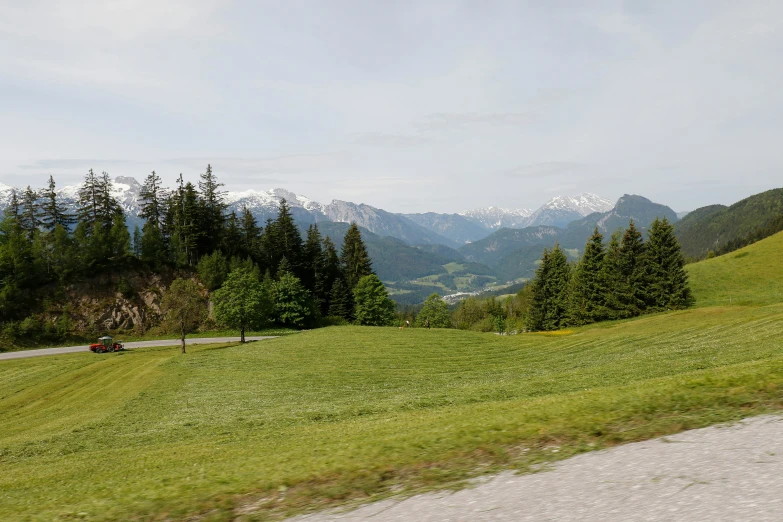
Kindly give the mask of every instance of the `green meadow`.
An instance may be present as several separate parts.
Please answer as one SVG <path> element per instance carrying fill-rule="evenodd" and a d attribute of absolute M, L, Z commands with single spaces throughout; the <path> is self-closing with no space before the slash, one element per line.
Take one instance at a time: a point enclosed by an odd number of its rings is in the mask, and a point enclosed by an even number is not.
<path fill-rule="evenodd" d="M 467 479 L 502 469 L 535 470 L 545 463 L 582 452 L 782 409 L 783 398 L 783 233 L 739 251 L 687 267 L 697 302 L 692 309 L 552 333 L 505 336 L 450 330 L 332 327 L 255 343 L 193 347 L 183 356 L 174 348 L 139 349 L 104 356 L 87 353 L 0 362 L 0 520 L 264 520 L 324 507 L 464 484 Z"/>

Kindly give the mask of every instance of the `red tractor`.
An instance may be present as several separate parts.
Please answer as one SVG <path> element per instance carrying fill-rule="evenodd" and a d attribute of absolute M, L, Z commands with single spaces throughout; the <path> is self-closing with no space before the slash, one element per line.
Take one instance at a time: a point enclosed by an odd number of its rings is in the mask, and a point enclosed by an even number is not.
<path fill-rule="evenodd" d="M 100 338 L 99 339 L 99 343 L 95 343 L 90 345 L 89 350 L 95 353 L 103 353 L 119 351 L 124 350 L 124 345 L 120 342 L 113 342 L 113 338 L 109 336 L 105 336 Z"/>

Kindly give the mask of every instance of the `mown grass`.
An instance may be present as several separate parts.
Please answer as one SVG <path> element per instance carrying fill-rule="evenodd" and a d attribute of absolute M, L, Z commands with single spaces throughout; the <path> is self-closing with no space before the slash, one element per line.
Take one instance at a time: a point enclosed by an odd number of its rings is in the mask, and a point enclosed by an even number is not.
<path fill-rule="evenodd" d="M 545 335 L 500 336 L 449 330 L 334 327 L 257 343 L 194 347 L 183 357 L 173 348 L 140 349 L 118 354 L 81 354 L 0 362 L 0 518 L 10 520 L 157 520 L 195 518 L 215 520 L 277 518 L 301 510 L 460 483 L 466 478 L 504 468 L 529 469 L 536 464 L 594 449 L 781 409 L 783 400 L 783 303 L 762 305 L 705 307 Z M 697 298 L 713 295 L 712 285 L 690 267 Z"/>
<path fill-rule="evenodd" d="M 756 243 L 728 254 L 685 266 L 690 278 L 692 289 L 696 297 L 696 306 L 735 305 L 759 306 L 783 301 L 783 233 L 779 233 Z"/>

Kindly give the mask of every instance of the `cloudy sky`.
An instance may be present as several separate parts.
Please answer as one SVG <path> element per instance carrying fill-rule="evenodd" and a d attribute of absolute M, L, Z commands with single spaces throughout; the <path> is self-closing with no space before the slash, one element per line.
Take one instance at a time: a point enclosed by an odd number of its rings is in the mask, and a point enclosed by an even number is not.
<path fill-rule="evenodd" d="M 6 184 L 42 186 L 50 173 L 62 185 L 78 182 L 89 168 L 142 179 L 153 168 L 170 184 L 180 172 L 194 181 L 209 161 L 230 190 L 284 187 L 322 202 L 343 198 L 401 212 L 428 211 L 455 212 L 479 206 L 536 207 L 554 195 L 593 192 L 612 199 L 633 192 L 683 211 L 716 202 L 731 203 L 748 195 L 783 185 L 783 7 L 780 1 L 650 0 L 601 2 L 288 0 L 283 1 L 171 0 L 5 0 L 0 6 L 0 180 Z"/>

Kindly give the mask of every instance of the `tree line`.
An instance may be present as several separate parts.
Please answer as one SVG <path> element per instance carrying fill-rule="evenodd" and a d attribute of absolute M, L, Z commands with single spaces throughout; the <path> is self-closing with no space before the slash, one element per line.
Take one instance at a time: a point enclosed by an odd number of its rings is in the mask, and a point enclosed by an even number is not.
<path fill-rule="evenodd" d="M 501 333 L 511 332 L 555 330 L 570 326 L 579 326 L 601 321 L 628 318 L 647 313 L 684 308 L 690 304 L 691 296 L 683 256 L 672 226 L 666 219 L 656 219 L 649 229 L 647 242 L 631 220 L 627 229 L 615 231 L 607 245 L 597 227 L 588 240 L 581 258 L 577 263 L 570 263 L 564 249 L 557 245 L 551 249 L 545 249 L 534 279 L 514 294 L 501 299 L 491 296 L 486 298 L 470 297 L 460 302 L 450 311 L 437 293 L 430 296 L 419 310 L 409 310 L 408 315 L 418 327 L 426 320 L 434 327 Z"/>
<path fill-rule="evenodd" d="M 357 296 L 378 301 L 384 321 L 389 323 L 394 310 L 382 284 L 374 274 L 369 256 L 357 225 L 351 223 L 339 252 L 330 237 L 322 237 L 316 224 L 310 225 L 304 238 L 295 224 L 289 204 L 282 199 L 277 217 L 260 225 L 246 207 L 239 214 L 228 210 L 222 185 L 209 164 L 197 183 L 185 182 L 181 174 L 173 191 L 164 189 L 160 178 L 154 171 L 144 180 L 139 203 L 143 226 L 129 233 L 123 208 L 113 196 L 112 180 L 105 171 L 99 176 L 90 169 L 78 191 L 76 210 L 72 215 L 57 192 L 55 182 L 51 176 L 45 189 L 37 191 L 29 187 L 18 193 L 14 190 L 0 226 L 0 322 L 5 324 L 21 319 L 34 312 L 40 298 L 36 291 L 46 286 L 62 286 L 100 273 L 125 268 L 143 267 L 157 271 L 168 267 L 196 273 L 208 291 L 217 293 L 227 283 L 236 289 L 250 278 L 263 289 L 265 307 L 261 311 L 265 322 L 297 327 L 314 326 L 321 318 L 330 317 L 367 324 L 378 321 L 364 304 L 357 309 Z"/>
<path fill-rule="evenodd" d="M 631 220 L 628 229 L 613 234 L 606 246 L 603 236 L 596 228 L 586 244 L 582 258 L 575 266 L 570 264 L 564 251 L 557 245 L 551 250 L 545 249 L 540 264 L 530 285 L 530 301 L 526 327 L 531 331 L 554 330 L 569 326 L 577 326 L 607 320 L 628 318 L 651 312 L 684 308 L 690 303 L 691 297 L 683 256 L 672 226 L 666 219 L 656 219 L 649 228 L 647 242 Z"/>

